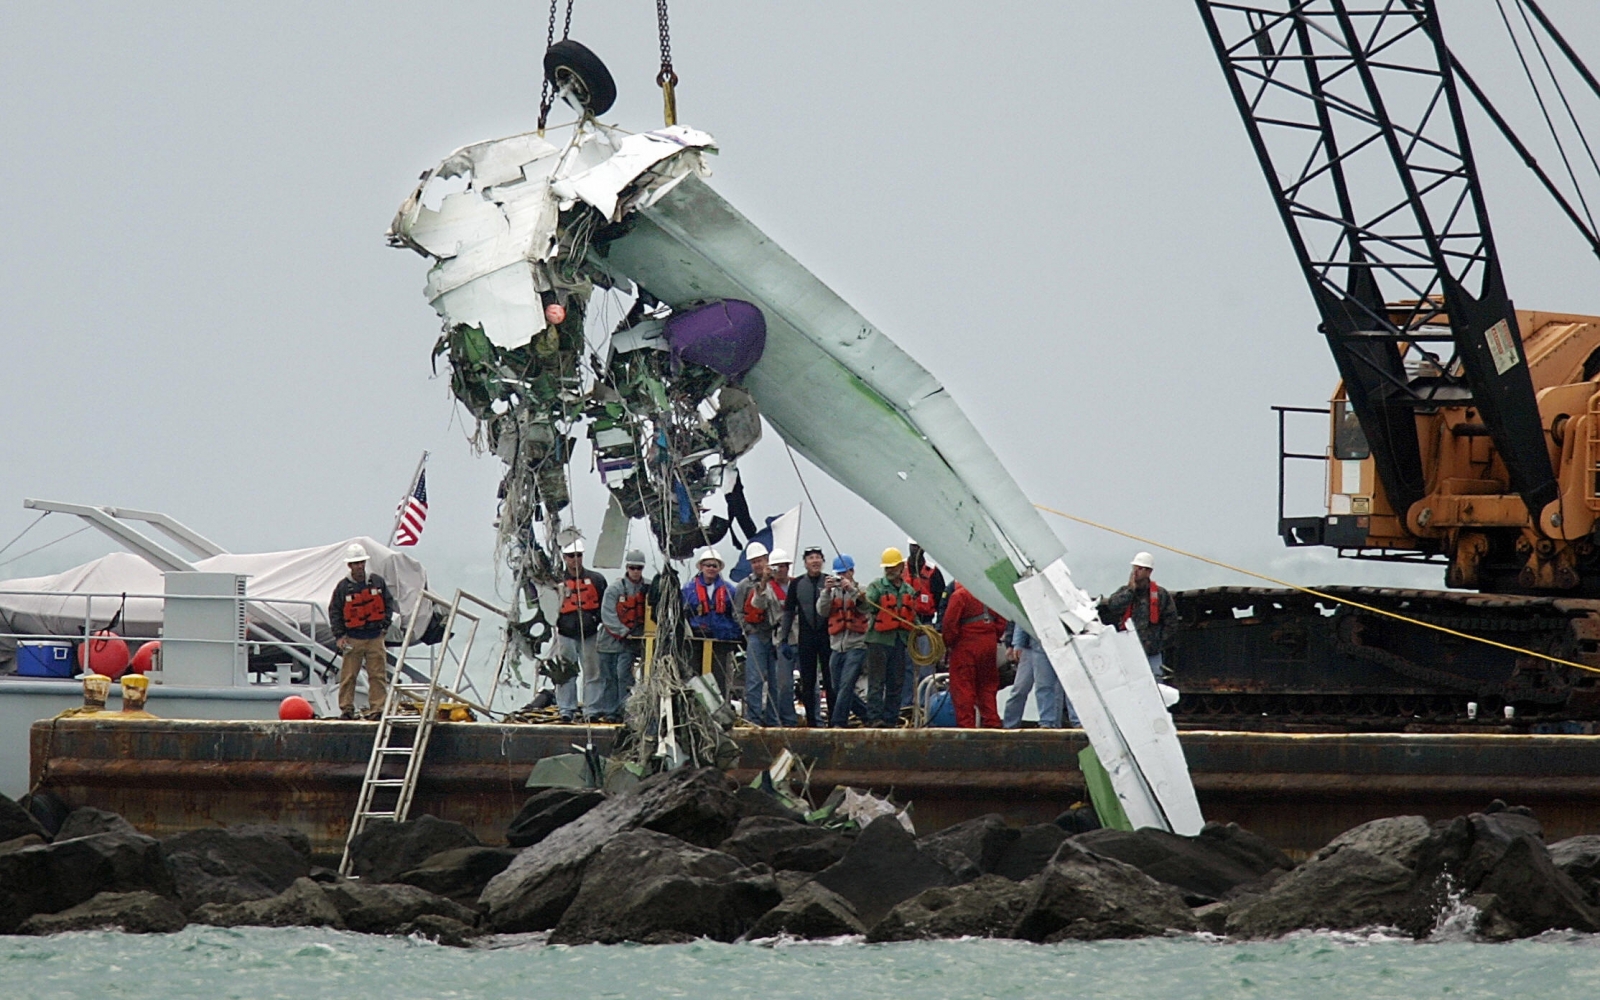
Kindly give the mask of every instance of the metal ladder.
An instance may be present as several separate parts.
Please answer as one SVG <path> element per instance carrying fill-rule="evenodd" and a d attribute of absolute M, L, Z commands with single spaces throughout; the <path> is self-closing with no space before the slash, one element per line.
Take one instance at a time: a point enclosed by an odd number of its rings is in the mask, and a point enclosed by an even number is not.
<path fill-rule="evenodd" d="M 350 876 L 352 844 L 371 819 L 406 821 L 439 706 L 444 697 L 461 702 L 489 715 L 490 710 L 458 694 L 482 615 L 461 608 L 464 601 L 505 617 L 508 613 L 460 589 L 450 602 L 425 590 L 417 598 L 401 643 L 341 859 L 339 874 Z M 402 683 L 403 668 L 416 636 L 415 630 L 424 602 L 446 613 L 442 640 L 430 651 L 426 683 Z M 459 619 L 470 621 L 459 655 L 452 652 L 451 645 Z M 456 674 L 448 688 L 440 683 L 441 674 L 452 654 L 457 662 Z M 409 742 L 403 735 L 396 741 L 397 730 L 411 727 Z M 379 804 L 380 794 L 389 802 L 386 806 Z M 393 775 L 400 765 L 404 773 Z"/>

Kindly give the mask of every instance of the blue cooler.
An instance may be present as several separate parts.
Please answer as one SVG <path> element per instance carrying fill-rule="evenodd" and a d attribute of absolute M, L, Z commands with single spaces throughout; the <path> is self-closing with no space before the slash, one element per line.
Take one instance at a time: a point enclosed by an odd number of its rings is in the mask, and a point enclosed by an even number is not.
<path fill-rule="evenodd" d="M 72 678 L 76 672 L 71 643 L 51 641 L 18 642 L 16 657 L 18 676 L 52 678 Z"/>

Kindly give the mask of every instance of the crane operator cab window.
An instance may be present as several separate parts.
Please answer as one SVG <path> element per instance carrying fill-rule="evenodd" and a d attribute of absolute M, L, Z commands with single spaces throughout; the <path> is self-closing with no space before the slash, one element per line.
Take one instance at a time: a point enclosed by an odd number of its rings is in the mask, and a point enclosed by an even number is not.
<path fill-rule="evenodd" d="M 1342 461 L 1367 459 L 1371 453 L 1368 442 L 1356 414 L 1348 401 L 1339 400 L 1332 403 L 1333 428 L 1333 458 Z"/>

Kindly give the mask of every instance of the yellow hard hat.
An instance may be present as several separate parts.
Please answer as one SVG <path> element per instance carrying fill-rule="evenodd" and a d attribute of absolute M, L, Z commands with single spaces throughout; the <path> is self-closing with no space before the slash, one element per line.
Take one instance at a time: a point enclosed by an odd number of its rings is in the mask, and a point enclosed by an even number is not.
<path fill-rule="evenodd" d="M 883 551 L 880 562 L 883 568 L 889 568 L 904 563 L 905 559 L 900 549 L 891 546 Z"/>

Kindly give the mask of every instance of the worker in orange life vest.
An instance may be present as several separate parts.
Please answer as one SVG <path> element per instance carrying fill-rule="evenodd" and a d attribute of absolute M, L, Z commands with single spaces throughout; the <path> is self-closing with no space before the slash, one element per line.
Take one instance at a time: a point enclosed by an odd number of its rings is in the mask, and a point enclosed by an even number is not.
<path fill-rule="evenodd" d="M 958 581 L 954 586 L 942 617 L 942 637 L 949 654 L 949 685 L 958 727 L 1000 728 L 1001 722 L 996 700 L 999 680 L 997 649 L 1007 623 L 1004 618 L 985 606 Z"/>
<path fill-rule="evenodd" d="M 937 614 L 946 590 L 946 582 L 942 571 L 929 560 L 924 549 L 913 540 L 908 539 L 908 546 L 905 579 L 917 593 L 915 606 L 919 622 L 932 623 Z"/>
<path fill-rule="evenodd" d="M 622 723 L 624 707 L 633 683 L 635 663 L 642 653 L 647 585 L 643 579 L 645 560 L 643 552 L 637 549 L 628 551 L 624 559 L 624 574 L 601 595 L 601 628 L 596 638 L 603 692 L 602 697 L 593 714 L 606 721 Z"/>
<path fill-rule="evenodd" d="M 369 707 L 364 717 L 372 718 L 382 711 L 387 691 L 386 679 L 387 667 L 383 638 L 393 618 L 394 603 L 383 577 L 367 572 L 368 553 L 360 543 L 352 543 L 346 548 L 345 556 L 349 575 L 336 585 L 329 607 L 329 621 L 338 648 L 343 654 L 339 676 L 338 699 L 342 719 L 355 719 L 354 698 L 357 674 L 364 669 L 369 683 Z"/>
<path fill-rule="evenodd" d="M 1152 672 L 1158 682 L 1165 676 L 1163 654 L 1172 630 L 1179 621 L 1178 610 L 1170 592 L 1153 582 L 1153 555 L 1148 552 L 1138 552 L 1133 559 L 1128 583 L 1101 602 L 1101 620 L 1122 628 L 1132 626 L 1140 638 Z"/>
<path fill-rule="evenodd" d="M 778 726 L 782 722 L 777 702 L 779 661 L 773 633 L 781 619 L 781 601 L 774 610 L 770 597 L 771 571 L 768 548 L 758 540 L 747 545 L 744 553 L 750 567 L 750 574 L 740 581 L 734 592 L 734 603 L 745 640 L 746 656 L 744 670 L 744 715 L 747 721 L 760 726 Z"/>
<path fill-rule="evenodd" d="M 866 706 L 855 692 L 866 654 L 866 636 L 870 629 L 872 610 L 855 578 L 855 562 L 850 555 L 842 553 L 836 557 L 816 603 L 818 613 L 825 617 L 831 654 L 829 665 L 833 686 L 830 696 L 830 726 L 839 727 L 846 725 L 852 713 L 865 722 L 871 722 Z"/>
<path fill-rule="evenodd" d="M 699 572 L 685 584 L 682 590 L 682 599 L 692 632 L 698 640 L 713 642 L 713 673 L 723 697 L 727 697 L 727 668 L 733 649 L 742 640 L 743 632 L 735 617 L 734 588 L 720 575 L 725 564 L 721 555 L 715 548 L 708 546 L 698 553 L 696 562 Z"/>
<path fill-rule="evenodd" d="M 883 574 L 866 588 L 865 599 L 872 608 L 873 618 L 872 626 L 866 636 L 866 657 L 864 667 L 868 680 L 867 704 L 871 727 L 894 727 L 898 725 L 907 670 L 909 638 L 916 622 L 916 592 L 905 580 L 905 558 L 898 548 L 891 547 L 884 550 L 880 559 Z"/>
<path fill-rule="evenodd" d="M 603 686 L 600 673 L 597 635 L 601 626 L 600 605 L 608 584 L 603 576 L 583 566 L 584 544 L 580 537 L 562 549 L 564 574 L 561 583 L 561 604 L 557 619 L 558 653 L 562 660 L 578 666 L 580 672 L 556 684 L 556 701 L 562 722 L 573 722 L 578 713 L 578 683 L 580 675 L 583 683 L 582 700 L 584 709 L 593 720 L 603 697 Z"/>

